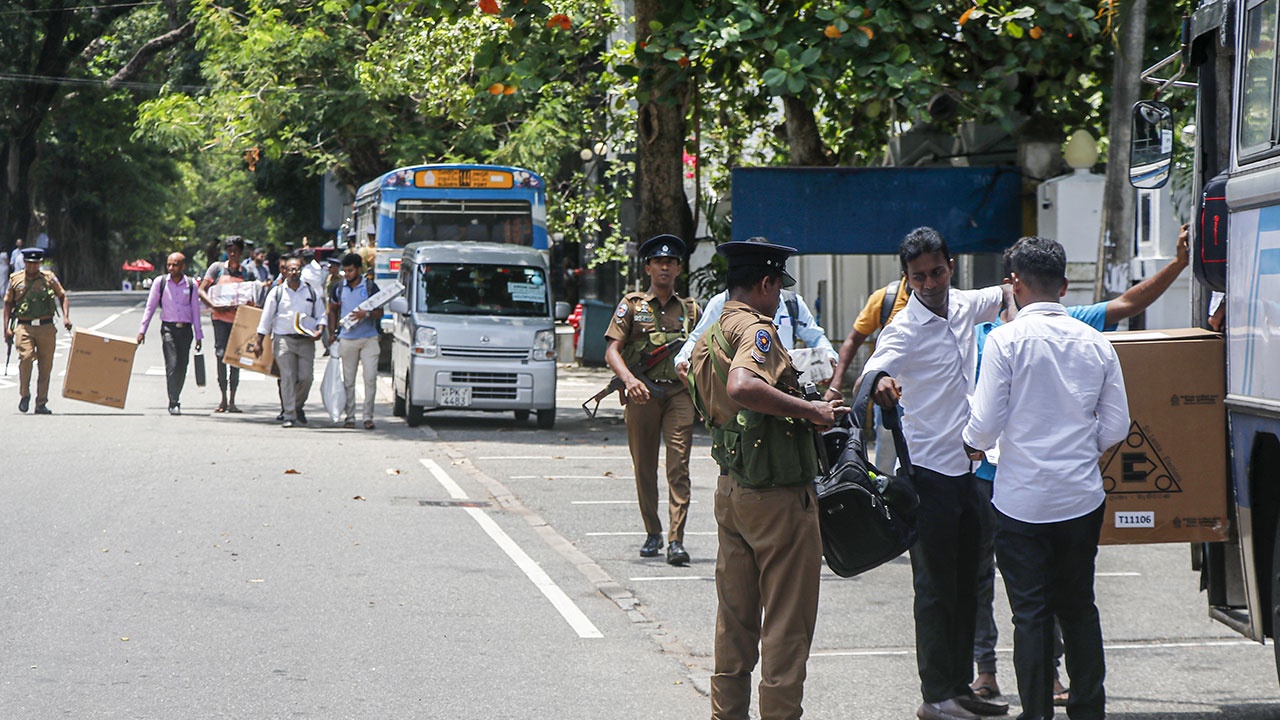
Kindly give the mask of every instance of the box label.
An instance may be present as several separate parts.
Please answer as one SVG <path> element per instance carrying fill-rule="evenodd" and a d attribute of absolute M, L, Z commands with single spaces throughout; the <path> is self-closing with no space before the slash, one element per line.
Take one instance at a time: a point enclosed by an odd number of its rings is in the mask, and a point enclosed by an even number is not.
<path fill-rule="evenodd" d="M 1137 528 L 1155 528 L 1155 515 L 1154 511 L 1117 511 L 1114 517 L 1114 525 L 1116 529 Z"/>

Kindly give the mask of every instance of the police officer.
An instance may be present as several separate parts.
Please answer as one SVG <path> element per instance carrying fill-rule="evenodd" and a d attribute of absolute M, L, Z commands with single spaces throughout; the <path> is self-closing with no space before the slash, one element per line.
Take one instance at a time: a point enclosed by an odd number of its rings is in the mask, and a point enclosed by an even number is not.
<path fill-rule="evenodd" d="M 697 322 L 700 312 L 696 301 L 675 294 L 675 282 L 681 270 L 686 245 L 676 236 L 664 234 L 648 239 L 640 248 L 640 257 L 650 282 L 648 291 L 628 293 L 619 304 L 606 334 L 605 362 L 624 383 L 626 405 L 624 413 L 640 509 L 647 537 L 639 553 L 643 557 L 656 557 L 663 546 L 662 524 L 658 514 L 657 478 L 659 441 L 665 442 L 670 524 L 668 534 L 667 563 L 682 566 L 691 560 L 682 543 L 690 499 L 689 460 L 695 416 L 692 400 L 669 358 L 643 372 L 653 389 L 633 370 L 644 354 L 672 341 L 685 339 Z"/>
<path fill-rule="evenodd" d="M 33 364 L 38 363 L 38 378 L 35 414 L 52 414 L 47 406 L 48 393 L 56 342 L 56 331 L 53 325 L 55 312 L 60 301 L 64 327 L 69 331 L 72 326 L 69 316 L 69 299 L 53 272 L 41 268 L 45 250 L 38 248 L 24 248 L 22 252 L 25 265 L 22 271 L 16 272 L 9 277 L 4 298 L 4 322 L 6 343 L 14 343 L 19 353 L 20 412 L 28 412 L 31 399 L 30 384 Z"/>
<path fill-rule="evenodd" d="M 729 295 L 719 322 L 711 326 L 694 347 L 690 376 L 702 412 L 712 426 L 712 454 L 721 467 L 714 503 L 719 545 L 715 576 L 718 602 L 711 695 L 713 720 L 747 720 L 752 670 L 760 657 L 759 715 L 762 720 L 799 719 L 808 657 L 816 620 L 822 549 L 813 479 L 819 470 L 813 432 L 831 425 L 848 410 L 840 399 L 805 401 L 797 387 L 797 375 L 772 323 L 783 287 L 795 284 L 785 270 L 785 259 L 797 250 L 759 242 L 728 242 L 716 250 L 728 260 L 727 280 Z"/>

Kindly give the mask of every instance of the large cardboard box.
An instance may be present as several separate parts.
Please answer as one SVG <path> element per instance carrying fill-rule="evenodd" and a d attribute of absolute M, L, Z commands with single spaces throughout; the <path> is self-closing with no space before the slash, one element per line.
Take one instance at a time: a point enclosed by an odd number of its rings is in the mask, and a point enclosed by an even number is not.
<path fill-rule="evenodd" d="M 62 397 L 118 408 L 124 408 L 137 345 L 135 340 L 76 329 L 74 332 L 62 390 Z"/>
<path fill-rule="evenodd" d="M 1101 540 L 1103 544 L 1190 542 L 1219 542 L 1229 540 L 1227 440 L 1225 398 L 1224 346 L 1222 335 L 1196 328 L 1108 333 L 1122 365 L 1132 422 L 1128 438 L 1102 456 L 1100 464 L 1108 496 Z"/>
<path fill-rule="evenodd" d="M 263 348 L 260 357 L 248 351 L 247 346 L 257 338 L 257 328 L 263 311 L 259 308 L 242 305 L 237 308 L 236 315 L 222 360 L 225 364 L 269 375 L 278 376 L 275 366 L 270 335 L 264 341 Z"/>

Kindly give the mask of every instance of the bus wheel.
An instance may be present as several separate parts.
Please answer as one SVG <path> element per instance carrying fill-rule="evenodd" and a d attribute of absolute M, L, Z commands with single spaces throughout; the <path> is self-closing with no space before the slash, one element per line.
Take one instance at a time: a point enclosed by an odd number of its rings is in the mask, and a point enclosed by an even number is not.
<path fill-rule="evenodd" d="M 531 414 L 529 410 L 514 410 L 514 416 L 517 422 L 526 422 L 529 418 Z"/>
<path fill-rule="evenodd" d="M 553 408 L 537 411 L 537 428 L 547 430 L 554 428 L 556 410 Z"/>

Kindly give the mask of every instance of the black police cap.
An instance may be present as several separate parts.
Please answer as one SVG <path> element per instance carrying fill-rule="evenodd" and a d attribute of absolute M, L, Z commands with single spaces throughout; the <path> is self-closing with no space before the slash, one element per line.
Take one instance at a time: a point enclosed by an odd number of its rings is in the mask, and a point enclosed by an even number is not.
<path fill-rule="evenodd" d="M 679 237 L 669 234 L 661 234 L 646 240 L 639 249 L 639 257 L 643 262 L 658 257 L 673 257 L 682 260 L 685 254 L 685 244 Z"/>
<path fill-rule="evenodd" d="M 772 244 L 760 238 L 754 238 L 747 241 L 733 241 L 720 244 L 717 248 L 717 253 L 725 257 L 730 269 L 741 267 L 763 267 L 779 273 L 783 280 L 783 287 L 793 287 L 797 282 L 786 270 L 786 259 L 798 252 L 795 248 Z"/>
<path fill-rule="evenodd" d="M 24 248 L 20 251 L 23 257 L 24 262 L 39 262 L 43 260 L 45 256 L 45 250 L 41 248 Z"/>

